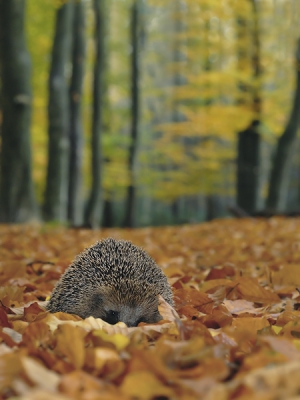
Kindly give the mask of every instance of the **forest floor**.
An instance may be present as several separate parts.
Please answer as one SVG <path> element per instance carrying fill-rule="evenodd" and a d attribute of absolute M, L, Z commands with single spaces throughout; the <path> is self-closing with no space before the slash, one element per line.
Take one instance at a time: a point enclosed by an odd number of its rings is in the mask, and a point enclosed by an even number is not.
<path fill-rule="evenodd" d="M 300 233 L 300 219 L 273 218 L 267 219 L 218 220 L 200 225 L 139 229 L 71 230 L 39 226 L 0 226 L 0 398 L 60 400 L 67 399 L 89 400 L 138 399 L 144 400 L 157 399 L 213 400 L 238 399 L 248 400 L 295 399 L 300 392 L 300 309 Z M 165 320 L 153 325 L 140 324 L 137 328 L 127 328 L 123 323 L 112 326 L 91 317 L 85 320 L 78 317 L 62 313 L 50 314 L 43 309 L 43 303 L 49 296 L 55 283 L 76 255 L 96 241 L 108 236 L 130 240 L 145 249 L 163 269 L 173 287 L 176 313 L 163 301 L 159 309 Z"/>

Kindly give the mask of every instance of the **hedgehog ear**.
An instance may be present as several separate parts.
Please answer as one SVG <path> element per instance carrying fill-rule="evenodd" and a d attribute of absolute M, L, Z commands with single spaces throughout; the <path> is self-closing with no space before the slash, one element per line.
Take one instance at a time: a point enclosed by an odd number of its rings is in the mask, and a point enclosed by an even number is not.
<path fill-rule="evenodd" d="M 98 305 L 103 304 L 104 300 L 111 296 L 111 288 L 107 286 L 100 286 L 97 291 L 93 296 L 93 302 Z"/>
<path fill-rule="evenodd" d="M 97 293 L 96 295 L 100 298 L 98 299 L 102 301 L 105 296 L 109 295 L 111 290 L 111 288 L 107 286 L 101 286 L 97 288 Z"/>
<path fill-rule="evenodd" d="M 101 293 L 97 293 L 93 295 L 93 303 L 96 304 L 102 304 L 103 302 L 103 295 Z"/>

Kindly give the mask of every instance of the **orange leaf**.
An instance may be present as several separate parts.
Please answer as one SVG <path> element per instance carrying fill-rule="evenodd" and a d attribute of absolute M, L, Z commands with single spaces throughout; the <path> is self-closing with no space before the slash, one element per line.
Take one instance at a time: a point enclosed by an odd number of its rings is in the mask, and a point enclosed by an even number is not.
<path fill-rule="evenodd" d="M 260 286 L 256 279 L 248 277 L 242 277 L 232 282 L 237 285 L 234 291 L 238 293 L 239 297 L 249 301 L 261 303 L 263 304 L 278 303 L 281 301 L 278 295 Z"/>
<path fill-rule="evenodd" d="M 86 336 L 86 332 L 82 328 L 76 327 L 71 326 L 67 324 L 59 325 L 55 334 L 57 340 L 57 344 L 55 350 L 58 354 L 67 357 L 68 361 L 75 367 L 73 368 L 79 369 L 83 366 L 85 357 L 85 352 L 84 337 Z"/>
<path fill-rule="evenodd" d="M 126 395 L 132 398 L 137 398 L 141 400 L 147 400 L 160 397 L 165 398 L 176 398 L 175 394 L 171 388 L 162 384 L 157 378 L 157 377 L 150 372 L 146 371 L 139 371 L 128 374 L 125 378 L 122 383 L 120 387 L 122 394 Z"/>
<path fill-rule="evenodd" d="M 247 331 L 252 333 L 255 334 L 260 330 L 264 328 L 271 326 L 266 318 L 267 317 L 259 317 L 255 318 L 251 317 L 246 317 L 244 318 L 237 318 L 233 319 L 232 324 L 232 326 L 241 331 Z"/>
<path fill-rule="evenodd" d="M 37 302 L 35 302 L 26 307 L 24 307 L 24 317 L 25 321 L 30 322 L 31 322 L 35 321 L 38 315 L 42 313 L 45 314 L 46 314 L 45 310 L 40 307 Z"/>

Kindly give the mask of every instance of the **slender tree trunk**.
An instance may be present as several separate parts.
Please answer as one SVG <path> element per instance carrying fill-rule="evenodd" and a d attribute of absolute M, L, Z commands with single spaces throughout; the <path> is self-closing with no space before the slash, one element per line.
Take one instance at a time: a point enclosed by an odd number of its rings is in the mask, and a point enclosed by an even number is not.
<path fill-rule="evenodd" d="M 85 23 L 85 6 L 83 0 L 80 0 L 75 3 L 74 8 L 73 30 L 72 75 L 70 89 L 70 131 L 69 135 L 70 139 L 69 181 L 68 206 L 68 219 L 74 227 L 82 224 L 83 213 L 81 192 L 82 184 L 82 159 L 83 133 L 81 107 L 82 92 L 84 76 L 84 67 L 86 48 Z"/>
<path fill-rule="evenodd" d="M 1 34 L 0 55 L 1 59 L 2 117 L 1 169 L 0 217 L 1 222 L 26 222 L 36 217 L 37 210 L 35 201 L 32 177 L 30 140 L 31 104 L 32 100 L 31 85 L 31 61 L 26 46 L 24 24 L 26 0 L 0 0 L 0 26 Z"/>
<path fill-rule="evenodd" d="M 69 98 L 67 76 L 67 66 L 70 59 L 73 5 L 71 1 L 67 1 L 57 10 L 54 41 L 52 51 L 52 56 L 49 81 L 49 100 L 48 109 L 49 127 L 48 134 L 49 138 L 48 147 L 48 158 L 47 177 L 44 204 L 44 216 L 46 220 L 54 220 L 62 222 L 66 221 L 67 217 L 68 185 L 69 128 Z"/>
<path fill-rule="evenodd" d="M 286 203 L 287 189 L 289 182 L 289 177 L 294 145 L 297 137 L 297 133 L 300 122 L 300 47 L 300 38 L 298 41 L 296 55 L 296 68 L 297 80 L 294 100 L 291 113 L 285 129 L 283 133 L 278 140 L 272 166 L 269 190 L 267 200 L 267 209 L 271 211 L 284 211 Z"/>
<path fill-rule="evenodd" d="M 132 48 L 131 59 L 131 134 L 131 140 L 129 148 L 129 155 L 128 164 L 130 179 L 130 183 L 127 190 L 125 212 L 124 226 L 132 227 L 135 226 L 135 203 L 136 197 L 135 174 L 135 163 L 137 152 L 137 146 L 139 125 L 140 113 L 140 37 L 140 0 L 135 0 L 132 6 L 131 15 L 131 44 Z"/>
<path fill-rule="evenodd" d="M 95 32 L 96 59 L 94 69 L 93 96 L 93 108 L 92 131 L 91 145 L 92 151 L 91 167 L 92 181 L 92 185 L 89 199 L 87 205 L 85 215 L 85 225 L 95 228 L 99 227 L 101 222 L 102 200 L 102 150 L 101 141 L 103 122 L 104 90 L 105 56 L 106 33 L 105 20 L 106 0 L 94 0 L 95 19 L 96 23 Z"/>
<path fill-rule="evenodd" d="M 171 84 L 175 91 L 176 87 L 187 84 L 187 80 L 180 66 L 182 63 L 187 61 L 187 57 L 184 50 L 186 43 L 183 43 L 182 35 L 186 29 L 184 22 L 183 14 L 187 6 L 186 7 L 185 1 L 179 0 L 172 1 L 172 34 L 173 38 L 171 52 L 172 64 L 176 66 L 176 71 L 173 71 L 171 79 Z M 174 94 L 173 95 L 171 114 L 171 121 L 175 123 L 179 123 L 186 120 L 185 115 L 179 111 L 180 103 Z M 179 223 L 179 206 L 181 198 L 177 197 L 171 205 L 172 223 Z M 178 140 L 186 154 L 190 153 L 191 139 L 188 135 L 176 140 Z M 174 170 L 174 166 L 172 163 L 169 167 L 170 170 Z"/>
<path fill-rule="evenodd" d="M 237 165 L 237 205 L 249 214 L 255 213 L 258 204 L 259 186 L 260 153 L 260 146 L 259 121 L 253 121 L 250 127 L 238 134 L 238 147 L 237 154 L 238 152 Z"/>
<path fill-rule="evenodd" d="M 252 44 L 252 56 L 251 58 L 253 74 L 253 84 L 251 89 L 252 95 L 252 102 L 251 106 L 253 111 L 253 119 L 249 126 L 243 131 L 238 133 L 238 148 L 237 171 L 237 205 L 250 214 L 256 211 L 259 198 L 259 186 L 260 162 L 261 144 L 260 127 L 261 123 L 262 103 L 260 79 L 262 74 L 261 61 L 260 29 L 259 26 L 259 14 L 257 4 L 257 0 L 251 0 L 253 13 Z M 240 29 L 243 29 L 241 24 Z"/>
<path fill-rule="evenodd" d="M 252 43 L 253 47 L 252 54 L 253 83 L 252 88 L 252 106 L 254 114 L 254 120 L 261 121 L 262 107 L 262 99 L 261 92 L 262 90 L 260 81 L 262 76 L 261 55 L 261 45 L 260 30 L 259 17 L 258 0 L 251 0 L 252 6 L 253 24 Z"/>
<path fill-rule="evenodd" d="M 113 227 L 114 225 L 113 207 L 112 198 L 111 198 L 104 200 L 103 215 L 102 226 L 105 227 Z"/>

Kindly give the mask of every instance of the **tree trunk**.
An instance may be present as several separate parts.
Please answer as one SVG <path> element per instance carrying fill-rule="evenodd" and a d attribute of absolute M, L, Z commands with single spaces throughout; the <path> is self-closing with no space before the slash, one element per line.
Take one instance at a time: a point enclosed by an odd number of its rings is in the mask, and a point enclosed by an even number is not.
<path fill-rule="evenodd" d="M 286 203 L 287 192 L 287 188 L 289 181 L 289 176 L 294 146 L 297 136 L 300 120 L 300 71 L 299 67 L 300 63 L 300 38 L 298 41 L 296 56 L 296 65 L 297 81 L 293 105 L 289 120 L 283 133 L 278 140 L 274 158 L 273 160 L 271 173 L 269 190 L 267 200 L 267 209 L 271 211 L 284 211 Z"/>
<path fill-rule="evenodd" d="M 260 131 L 262 107 L 261 86 L 260 81 L 262 73 L 261 62 L 260 27 L 259 26 L 259 12 L 257 6 L 257 0 L 251 0 L 253 15 L 252 46 L 252 54 L 251 59 L 253 74 L 253 84 L 251 89 L 252 99 L 250 106 L 253 111 L 253 119 L 248 128 L 238 134 L 238 148 L 237 171 L 237 205 L 250 214 L 254 213 L 258 205 L 259 195 L 259 189 L 260 178 L 259 180 L 260 168 L 261 140 Z M 240 25 L 241 30 L 244 25 Z M 243 54 L 239 53 L 242 58 Z"/>
<path fill-rule="evenodd" d="M 0 218 L 1 222 L 26 222 L 36 217 L 37 213 L 32 177 L 30 135 L 31 109 L 32 97 L 30 79 L 31 81 L 31 63 L 29 54 L 26 47 L 24 23 L 26 0 L 0 0 L 0 22 L 1 38 L 0 55 L 1 59 L 2 101 L 2 116 L 1 173 Z"/>
<path fill-rule="evenodd" d="M 82 188 L 82 161 L 83 133 L 81 107 L 82 92 L 84 76 L 84 65 L 86 50 L 85 21 L 85 6 L 83 0 L 75 2 L 74 9 L 73 32 L 72 75 L 70 87 L 70 133 L 69 131 L 70 145 L 69 176 L 68 211 L 68 219 L 74 227 L 82 224 L 83 215 L 81 190 Z"/>
<path fill-rule="evenodd" d="M 44 204 L 44 216 L 46 220 L 54 220 L 62 222 L 66 221 L 67 217 L 68 185 L 69 127 L 69 100 L 67 76 L 67 67 L 70 57 L 73 5 L 71 1 L 67 1 L 57 10 L 54 43 L 53 43 L 49 82 L 49 100 L 48 109 L 49 127 L 48 134 L 49 138 L 48 147 L 48 158 L 47 177 Z"/>
<path fill-rule="evenodd" d="M 259 121 L 254 121 L 249 128 L 244 131 L 238 133 L 238 143 L 237 174 L 237 205 L 249 214 L 255 213 L 258 204 L 259 186 L 260 153 L 260 134 L 256 131 L 259 126 Z"/>
<path fill-rule="evenodd" d="M 104 201 L 103 211 L 103 215 L 102 226 L 108 228 L 113 227 L 114 225 L 113 207 L 112 198 L 109 198 Z"/>
<path fill-rule="evenodd" d="M 132 48 L 131 59 L 131 134 L 131 140 L 129 148 L 129 155 L 128 164 L 130 179 L 130 183 L 127 189 L 124 226 L 131 227 L 135 227 L 135 204 L 136 192 L 134 171 L 137 152 L 137 145 L 140 114 L 140 39 L 140 17 L 141 9 L 140 0 L 135 0 L 132 6 L 131 15 L 131 44 Z"/>
<path fill-rule="evenodd" d="M 104 91 L 105 56 L 106 39 L 105 14 L 106 5 L 104 0 L 94 0 L 95 19 L 96 23 L 95 35 L 96 57 L 94 69 L 93 96 L 93 110 L 91 146 L 92 150 L 91 166 L 92 184 L 90 195 L 87 205 L 85 215 L 85 225 L 95 228 L 100 227 L 102 204 L 102 180 L 101 176 L 102 164 L 102 153 L 101 138 L 103 121 Z"/>

